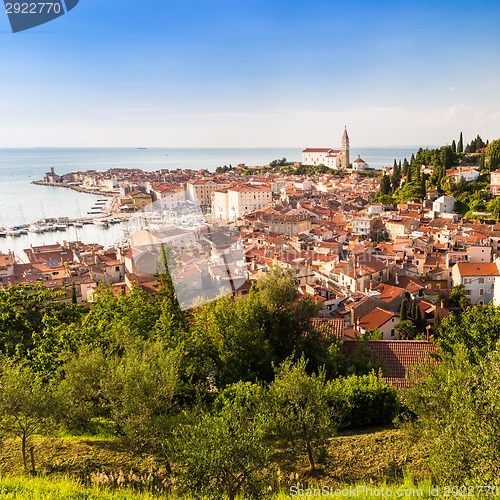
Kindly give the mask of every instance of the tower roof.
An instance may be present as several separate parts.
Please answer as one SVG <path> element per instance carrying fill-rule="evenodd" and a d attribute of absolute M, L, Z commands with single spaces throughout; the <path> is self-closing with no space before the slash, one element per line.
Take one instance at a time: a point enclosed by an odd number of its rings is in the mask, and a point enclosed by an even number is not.
<path fill-rule="evenodd" d="M 345 127 L 342 139 L 343 141 L 347 140 L 348 141 L 349 139 L 346 126 Z"/>

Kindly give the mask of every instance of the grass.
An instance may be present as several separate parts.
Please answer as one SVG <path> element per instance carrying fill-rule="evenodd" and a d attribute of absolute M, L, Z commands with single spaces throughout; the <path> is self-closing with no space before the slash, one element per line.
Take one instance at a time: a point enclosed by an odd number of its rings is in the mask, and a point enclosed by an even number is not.
<path fill-rule="evenodd" d="M 192 496 L 160 495 L 153 495 L 149 493 L 141 493 L 125 489 L 121 490 L 111 490 L 97 486 L 86 487 L 66 478 L 58 478 L 52 479 L 40 477 L 12 477 L 8 478 L 0 477 L 0 498 L 7 500 L 163 500 L 194 500 Z M 384 500 L 399 498 L 423 499 L 428 498 L 448 498 L 452 496 L 466 496 L 471 499 L 476 498 L 484 498 L 484 494 L 472 495 L 452 495 L 444 489 L 438 490 L 428 482 L 416 483 L 410 478 L 396 485 L 359 483 L 355 485 L 334 489 L 325 483 L 312 486 L 302 489 L 290 489 L 290 491 L 271 496 L 269 500 L 290 500 L 294 498 L 305 498 L 318 497 L 327 499 L 346 498 L 365 500 L 374 498 Z M 324 493 L 331 491 L 330 495 Z"/>
<path fill-rule="evenodd" d="M 3 443 L 0 453 L 0 488 L 0 498 L 27 499 L 33 498 L 92 499 L 132 499 L 153 498 L 150 493 L 139 493 L 143 491 L 163 492 L 168 491 L 169 481 L 164 464 L 153 456 L 134 454 L 118 439 L 105 433 L 101 436 L 88 435 L 74 436 L 59 435 L 55 438 L 38 438 L 35 442 L 35 455 L 39 477 L 22 479 L 23 471 L 19 442 L 10 440 Z M 351 486 L 358 487 L 357 498 L 364 498 L 362 486 L 368 492 L 377 485 L 405 485 L 405 478 L 412 477 L 422 485 L 429 477 L 424 460 L 424 450 L 414 447 L 403 431 L 388 426 L 340 433 L 328 442 L 328 455 L 312 478 L 309 472 L 305 454 L 299 459 L 284 453 L 276 458 L 283 484 L 306 489 L 312 484 L 340 489 Z M 294 496 L 288 492 L 276 497 L 282 500 L 289 499 Z M 331 498 L 339 498 L 346 495 L 335 495 Z M 352 490 L 348 490 L 350 499 Z"/>
<path fill-rule="evenodd" d="M 130 491 L 113 491 L 100 487 L 85 487 L 69 479 L 61 478 L 56 478 L 52 479 L 40 477 L 31 478 L 25 477 L 2 477 L 0 480 L 0 499 L 7 500 L 151 500 L 161 498 L 148 493 L 141 493 Z"/>

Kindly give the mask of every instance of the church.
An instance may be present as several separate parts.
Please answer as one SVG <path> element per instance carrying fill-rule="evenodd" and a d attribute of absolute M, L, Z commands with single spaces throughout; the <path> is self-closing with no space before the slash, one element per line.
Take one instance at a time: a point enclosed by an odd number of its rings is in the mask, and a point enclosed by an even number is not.
<path fill-rule="evenodd" d="M 346 127 L 342 139 L 342 149 L 322 148 L 307 148 L 302 151 L 302 164 L 314 166 L 322 164 L 333 169 L 348 168 L 350 164 L 349 157 L 349 139 Z"/>

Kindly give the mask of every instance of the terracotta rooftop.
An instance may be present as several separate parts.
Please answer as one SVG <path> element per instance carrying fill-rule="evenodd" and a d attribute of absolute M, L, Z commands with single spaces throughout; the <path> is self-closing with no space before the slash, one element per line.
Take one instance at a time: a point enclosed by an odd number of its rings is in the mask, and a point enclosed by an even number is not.
<path fill-rule="evenodd" d="M 318 332 L 322 334 L 327 338 L 335 337 L 341 339 L 343 338 L 344 334 L 344 328 L 345 324 L 343 319 L 325 319 L 315 318 L 311 320 L 312 327 Z"/>
<path fill-rule="evenodd" d="M 455 264 L 458 266 L 458 270 L 461 276 L 500 276 L 500 274 L 497 266 L 494 262 L 492 263 L 471 263 L 462 262 Z"/>
<path fill-rule="evenodd" d="M 399 317 L 398 315 L 392 312 L 387 311 L 378 307 L 377 307 L 359 320 L 359 327 L 365 330 L 374 330 L 380 327 L 393 318 Z"/>
<path fill-rule="evenodd" d="M 367 341 L 367 356 L 371 356 L 373 352 L 382 366 L 382 371 L 384 376 L 388 382 L 397 387 L 408 387 L 407 377 L 409 368 L 422 363 L 435 363 L 430 354 L 438 352 L 436 346 L 430 342 L 426 341 L 408 340 L 384 340 L 380 341 Z M 359 342 L 353 341 L 344 341 L 344 350 L 347 354 L 354 353 L 359 347 Z"/>

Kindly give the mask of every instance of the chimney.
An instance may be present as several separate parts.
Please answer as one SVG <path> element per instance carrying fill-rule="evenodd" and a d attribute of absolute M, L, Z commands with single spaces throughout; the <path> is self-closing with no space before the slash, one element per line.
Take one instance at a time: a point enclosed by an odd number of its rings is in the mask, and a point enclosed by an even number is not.
<path fill-rule="evenodd" d="M 395 284 L 398 285 L 399 285 L 399 282 L 398 275 L 396 272 L 395 277 Z"/>

